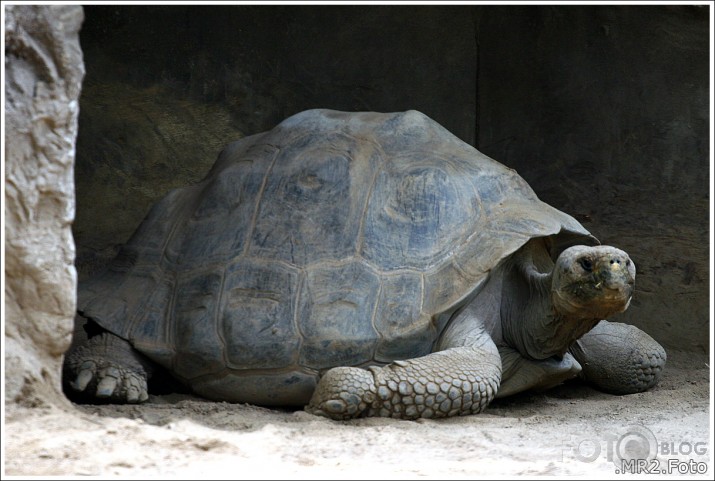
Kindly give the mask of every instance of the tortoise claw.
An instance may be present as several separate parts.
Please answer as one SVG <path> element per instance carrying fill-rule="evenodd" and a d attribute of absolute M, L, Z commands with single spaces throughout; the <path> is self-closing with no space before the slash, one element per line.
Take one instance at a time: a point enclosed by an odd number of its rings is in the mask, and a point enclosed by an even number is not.
<path fill-rule="evenodd" d="M 102 398 L 111 397 L 114 393 L 117 387 L 120 376 L 119 370 L 115 368 L 111 367 L 103 371 L 100 375 L 101 379 L 97 387 L 96 394 L 97 397 Z"/>
<path fill-rule="evenodd" d="M 372 373 L 363 369 L 350 367 L 339 367 L 328 370 L 319 383 L 308 405 L 304 408 L 309 413 L 330 418 L 336 420 L 343 420 L 355 418 L 365 414 L 374 399 L 374 393 L 375 387 Z"/>
<path fill-rule="evenodd" d="M 136 386 L 130 385 L 127 390 L 127 392 L 126 399 L 128 403 L 135 403 L 139 402 L 140 397 L 140 393 L 141 394 L 139 390 Z"/>
<path fill-rule="evenodd" d="M 83 363 L 77 376 L 75 381 L 71 382 L 71 386 L 78 391 L 84 391 L 95 375 L 96 367 L 95 362 L 87 361 Z"/>

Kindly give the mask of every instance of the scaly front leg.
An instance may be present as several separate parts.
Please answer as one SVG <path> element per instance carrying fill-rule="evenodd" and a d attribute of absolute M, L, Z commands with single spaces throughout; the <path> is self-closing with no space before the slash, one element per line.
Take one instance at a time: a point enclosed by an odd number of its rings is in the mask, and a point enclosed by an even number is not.
<path fill-rule="evenodd" d="M 383 367 L 373 367 L 368 370 L 350 367 L 339 367 L 329 370 L 320 381 L 306 410 L 311 413 L 341 420 L 365 416 L 377 416 L 407 419 L 444 417 L 477 413 L 482 411 L 496 395 L 501 377 L 501 361 L 495 345 L 490 339 L 478 346 L 468 347 L 455 347 L 410 360 L 394 362 Z"/>

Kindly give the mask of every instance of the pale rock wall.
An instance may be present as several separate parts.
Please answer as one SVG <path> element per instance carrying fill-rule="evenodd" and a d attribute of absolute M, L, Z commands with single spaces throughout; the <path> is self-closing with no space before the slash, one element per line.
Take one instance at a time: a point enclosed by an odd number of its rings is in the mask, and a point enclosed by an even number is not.
<path fill-rule="evenodd" d="M 71 340 L 76 299 L 75 249 L 71 229 L 75 211 L 75 198 L 73 173 L 81 83 L 84 75 L 84 66 L 78 35 L 84 16 L 81 6 L 23 6 L 5 6 L 5 173 L 5 387 L 5 402 L 32 406 L 65 403 L 60 384 L 61 359 Z"/>

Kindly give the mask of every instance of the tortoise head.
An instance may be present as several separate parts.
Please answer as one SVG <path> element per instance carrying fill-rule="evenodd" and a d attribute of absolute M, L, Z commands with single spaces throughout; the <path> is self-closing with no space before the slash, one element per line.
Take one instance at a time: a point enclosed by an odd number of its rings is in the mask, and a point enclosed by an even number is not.
<path fill-rule="evenodd" d="M 552 299 L 555 310 L 563 316 L 585 319 L 605 319 L 617 313 L 622 312 L 629 306 L 634 291 L 636 267 L 626 252 L 611 246 L 586 246 L 578 245 L 564 250 L 558 258 L 554 267 L 552 283 Z"/>

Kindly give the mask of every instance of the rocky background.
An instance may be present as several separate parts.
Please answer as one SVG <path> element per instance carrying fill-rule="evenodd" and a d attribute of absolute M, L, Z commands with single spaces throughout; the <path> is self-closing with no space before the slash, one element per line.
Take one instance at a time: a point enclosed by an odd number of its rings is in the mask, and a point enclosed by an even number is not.
<path fill-rule="evenodd" d="M 72 226 L 79 280 L 101 268 L 134 230 L 154 202 L 172 188 L 201 180 L 225 143 L 268 129 L 289 115 L 311 107 L 377 111 L 420 110 L 486 154 L 519 171 L 545 201 L 575 216 L 602 241 L 628 250 L 638 267 L 637 292 L 632 306 L 619 320 L 636 324 L 670 349 L 709 352 L 709 292 L 708 11 L 706 6 L 308 6 L 90 5 L 83 7 L 6 7 L 6 249 L 6 398 L 31 404 L 42 398 L 41 389 L 56 393 L 60 358 L 69 341 L 75 289 L 74 248 L 70 234 L 76 194 L 76 216 Z M 73 181 L 73 140 L 77 126 L 77 99 L 83 75 L 83 54 L 86 71 L 79 101 L 79 123 Z"/>

